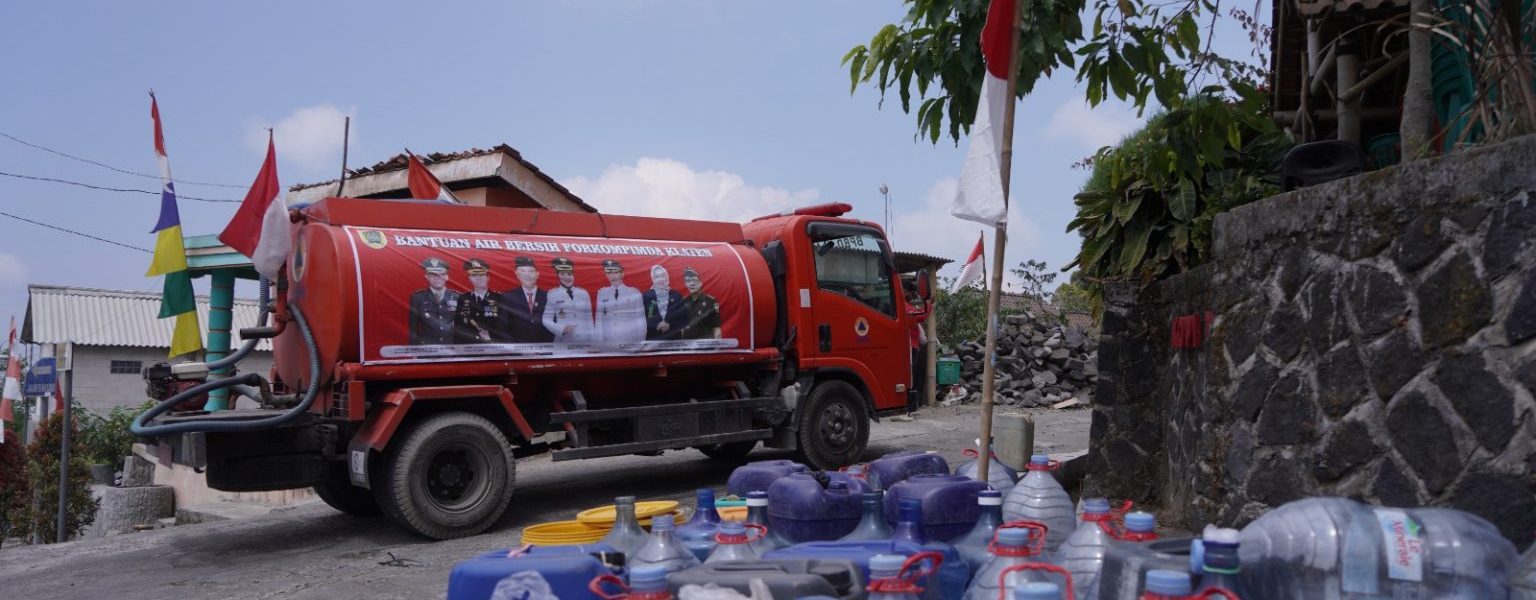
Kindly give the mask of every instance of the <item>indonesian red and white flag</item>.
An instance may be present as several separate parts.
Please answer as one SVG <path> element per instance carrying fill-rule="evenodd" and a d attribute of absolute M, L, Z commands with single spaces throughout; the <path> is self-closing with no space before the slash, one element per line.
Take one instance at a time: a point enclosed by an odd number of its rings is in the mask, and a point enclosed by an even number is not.
<path fill-rule="evenodd" d="M 278 197 L 281 192 L 278 179 L 273 140 L 269 131 L 269 145 L 264 162 L 256 178 L 237 212 L 219 236 L 220 241 L 252 259 L 255 269 L 269 280 L 276 280 L 291 251 L 291 226 L 286 203 Z"/>
<path fill-rule="evenodd" d="M 983 237 L 979 236 L 975 246 L 963 267 L 959 276 L 955 281 L 951 289 L 951 293 L 956 293 L 975 282 L 985 277 Z"/>
<path fill-rule="evenodd" d="M 413 198 L 422 199 L 434 199 L 441 202 L 458 204 L 460 202 L 452 192 L 437 179 L 414 154 L 407 150 L 408 172 L 408 186 Z"/>
<path fill-rule="evenodd" d="M 970 145 L 961 173 L 957 192 L 951 214 L 956 217 L 994 226 L 1006 225 L 1007 206 L 1001 178 L 1001 152 L 1004 136 L 1004 112 L 1009 102 L 1007 80 L 1013 67 L 1010 55 L 1015 27 L 1016 0 L 991 0 L 987 19 L 981 37 L 981 45 L 986 71 L 973 125 L 970 132 Z"/>
<path fill-rule="evenodd" d="M 0 392 L 0 443 L 4 443 L 5 422 L 14 420 L 13 407 L 13 402 L 22 400 L 21 387 L 21 365 L 17 356 L 15 319 L 12 317 L 9 330 L 7 352 L 8 358 L 3 387 L 3 392 Z"/>

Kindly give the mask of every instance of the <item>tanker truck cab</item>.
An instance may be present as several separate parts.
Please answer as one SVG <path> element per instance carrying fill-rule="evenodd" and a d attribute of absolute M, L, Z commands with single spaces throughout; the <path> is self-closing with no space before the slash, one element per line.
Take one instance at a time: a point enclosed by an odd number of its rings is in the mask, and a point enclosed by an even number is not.
<path fill-rule="evenodd" d="M 696 448 L 712 460 L 742 461 L 758 444 L 798 451 L 801 460 L 821 470 L 861 461 L 874 419 L 905 410 L 912 394 L 909 335 L 914 323 L 883 232 L 876 224 L 843 218 L 847 204 L 820 205 L 742 224 L 398 201 L 330 198 L 292 211 L 294 249 L 270 293 L 271 325 L 241 332 L 243 338 L 273 337 L 274 372 L 208 378 L 229 364 L 177 365 L 182 379 L 209 379 L 192 392 L 224 387 L 260 402 L 261 409 L 170 413 L 185 398 L 174 396 L 137 418 L 132 431 L 158 445 L 159 457 L 204 470 L 210 487 L 231 492 L 313 487 L 325 503 L 350 514 L 384 514 L 405 529 L 436 540 L 474 535 L 495 524 L 512 502 L 517 459 L 547 453 L 555 462 Z"/>

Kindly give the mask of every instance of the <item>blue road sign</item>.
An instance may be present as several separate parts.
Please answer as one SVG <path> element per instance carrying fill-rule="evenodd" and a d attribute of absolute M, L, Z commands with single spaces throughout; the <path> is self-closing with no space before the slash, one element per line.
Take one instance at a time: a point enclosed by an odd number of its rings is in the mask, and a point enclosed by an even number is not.
<path fill-rule="evenodd" d="M 28 396 L 40 396 L 49 395 L 54 392 L 56 378 L 55 359 L 51 357 L 43 357 L 35 360 L 25 375 L 24 380 L 24 394 Z"/>

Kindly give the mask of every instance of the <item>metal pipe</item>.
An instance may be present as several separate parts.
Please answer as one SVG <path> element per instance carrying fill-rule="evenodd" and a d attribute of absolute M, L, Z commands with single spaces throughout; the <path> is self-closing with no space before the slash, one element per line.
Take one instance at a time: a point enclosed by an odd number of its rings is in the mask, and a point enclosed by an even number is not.
<path fill-rule="evenodd" d="M 1319 67 L 1319 53 L 1321 44 L 1320 35 L 1320 24 L 1317 18 L 1308 18 L 1306 24 L 1306 39 L 1307 65 L 1310 72 L 1317 72 Z"/>
<path fill-rule="evenodd" d="M 220 269 L 213 272 L 210 292 L 208 338 L 206 360 L 211 363 L 217 363 L 221 359 L 230 354 L 231 343 L 232 309 L 234 293 L 234 273 L 228 269 Z M 225 388 L 211 391 L 204 408 L 210 412 L 229 409 L 228 392 Z M 210 376 L 217 378 L 226 377 L 231 371 L 231 367 L 224 367 L 216 370 L 210 370 Z"/>
<path fill-rule="evenodd" d="M 1327 77 L 1331 74 L 1336 63 L 1336 56 L 1338 45 L 1330 45 L 1327 53 L 1323 58 L 1318 66 L 1314 67 L 1315 70 L 1308 70 L 1311 75 L 1309 88 L 1312 94 L 1322 94 L 1326 88 L 1326 83 Z"/>

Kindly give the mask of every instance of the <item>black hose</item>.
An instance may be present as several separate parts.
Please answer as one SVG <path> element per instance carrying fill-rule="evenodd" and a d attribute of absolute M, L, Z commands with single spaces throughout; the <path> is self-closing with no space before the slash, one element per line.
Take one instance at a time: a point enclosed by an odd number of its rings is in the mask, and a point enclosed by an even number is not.
<path fill-rule="evenodd" d="M 245 340 L 239 349 L 225 357 L 207 364 L 208 372 L 218 372 L 227 367 L 233 366 L 252 352 L 260 339 Z M 265 327 L 268 319 L 268 304 L 270 300 L 270 280 L 263 276 L 259 280 L 259 311 L 256 327 Z"/>
<path fill-rule="evenodd" d="M 133 435 L 140 437 L 155 437 L 179 433 L 198 432 L 247 432 L 279 426 L 298 418 L 312 406 L 320 390 L 320 362 L 317 344 L 301 310 L 291 306 L 291 314 L 303 338 L 309 355 L 310 369 L 309 383 L 303 398 L 297 405 L 280 415 L 247 421 L 230 421 L 218 419 L 194 420 L 162 425 L 146 425 L 147 421 L 161 414 L 178 404 L 207 391 L 242 385 L 257 385 L 261 379 L 259 375 L 249 374 L 206 382 L 177 394 L 139 415 L 132 424 L 130 430 Z"/>

